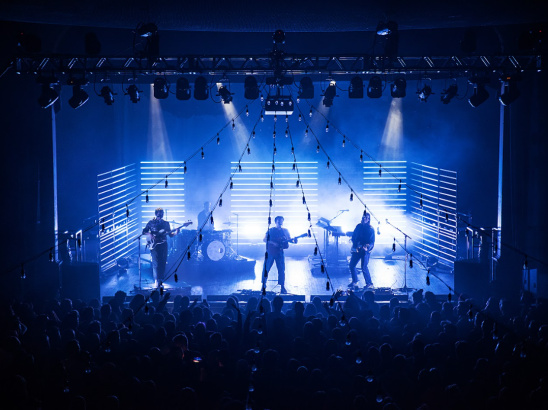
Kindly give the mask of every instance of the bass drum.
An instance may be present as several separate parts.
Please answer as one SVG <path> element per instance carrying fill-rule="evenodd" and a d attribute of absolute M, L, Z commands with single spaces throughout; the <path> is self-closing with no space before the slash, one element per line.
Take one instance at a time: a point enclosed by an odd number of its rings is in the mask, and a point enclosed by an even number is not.
<path fill-rule="evenodd" d="M 226 252 L 226 248 L 222 241 L 214 240 L 206 244 L 206 251 L 204 252 L 205 260 L 209 260 L 215 262 L 222 260 L 225 256 Z"/>

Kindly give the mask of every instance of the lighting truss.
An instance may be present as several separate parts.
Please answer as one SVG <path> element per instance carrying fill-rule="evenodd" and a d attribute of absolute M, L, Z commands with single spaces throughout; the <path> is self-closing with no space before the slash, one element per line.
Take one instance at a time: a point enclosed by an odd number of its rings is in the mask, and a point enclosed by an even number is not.
<path fill-rule="evenodd" d="M 343 55 L 285 54 L 274 62 L 269 54 L 241 56 L 217 55 L 202 56 L 192 55 L 183 56 L 145 57 L 140 58 L 125 56 L 110 57 L 70 56 L 53 55 L 30 56 L 19 55 L 12 60 L 12 66 L 18 73 L 27 74 L 53 73 L 58 76 L 93 74 L 104 75 L 119 82 L 129 75 L 138 74 L 136 81 L 151 84 L 158 75 L 174 76 L 187 75 L 220 75 L 241 76 L 242 83 L 246 75 L 270 75 L 280 64 L 283 71 L 290 75 L 301 75 L 328 72 L 339 80 L 349 80 L 357 74 L 373 75 L 404 74 L 410 79 L 427 75 L 432 79 L 453 78 L 458 75 L 467 76 L 472 71 L 498 72 L 519 71 L 540 71 L 543 67 L 541 55 L 465 56 L 412 56 L 389 58 L 363 54 Z"/>

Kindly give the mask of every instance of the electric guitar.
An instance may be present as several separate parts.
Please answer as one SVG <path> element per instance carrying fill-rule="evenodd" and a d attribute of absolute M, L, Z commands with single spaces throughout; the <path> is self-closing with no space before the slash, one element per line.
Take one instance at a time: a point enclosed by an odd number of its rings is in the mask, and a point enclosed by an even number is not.
<path fill-rule="evenodd" d="M 166 231 L 162 229 L 155 235 L 151 233 L 150 232 L 146 233 L 147 239 L 147 244 L 146 246 L 151 250 L 153 250 L 156 246 L 156 245 L 166 242 L 157 240 L 157 236 L 165 236 L 170 235 L 175 232 L 177 232 L 178 233 L 180 229 L 188 226 L 192 224 L 194 222 L 190 221 L 184 223 L 178 227 L 169 231 Z"/>
<path fill-rule="evenodd" d="M 364 253 L 369 253 L 372 251 L 372 247 L 370 250 L 370 244 L 364 244 L 358 243 L 358 246 L 354 247 L 351 248 L 351 253 L 361 253 L 366 254 Z"/>
<path fill-rule="evenodd" d="M 276 253 L 281 250 L 286 249 L 289 247 L 289 242 L 294 243 L 298 240 L 296 239 L 302 238 L 308 236 L 308 233 L 305 233 L 298 236 L 289 239 L 271 240 L 269 241 L 268 246 L 269 250 L 267 251 Z"/>

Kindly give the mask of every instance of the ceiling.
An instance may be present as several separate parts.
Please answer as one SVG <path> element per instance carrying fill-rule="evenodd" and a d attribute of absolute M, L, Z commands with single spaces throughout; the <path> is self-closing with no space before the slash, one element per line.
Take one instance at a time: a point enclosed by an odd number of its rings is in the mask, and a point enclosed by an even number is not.
<path fill-rule="evenodd" d="M 540 15 L 546 21 L 546 4 L 544 0 L 461 0 L 457 2 L 434 0 L 390 0 L 386 1 L 358 0 L 286 0 L 266 1 L 236 0 L 229 2 L 218 0 L 199 1 L 153 0 L 103 0 L 82 2 L 71 0 L 3 0 L 0 5 L 0 20 L 13 22 L 42 23 L 54 25 L 120 28 L 133 29 L 141 22 L 154 22 L 162 30 L 188 31 L 255 32 L 271 32 L 279 28 L 289 32 L 328 32 L 373 31 L 381 20 L 397 21 L 400 30 L 443 28 L 458 28 L 474 26 L 490 26 L 538 22 Z"/>

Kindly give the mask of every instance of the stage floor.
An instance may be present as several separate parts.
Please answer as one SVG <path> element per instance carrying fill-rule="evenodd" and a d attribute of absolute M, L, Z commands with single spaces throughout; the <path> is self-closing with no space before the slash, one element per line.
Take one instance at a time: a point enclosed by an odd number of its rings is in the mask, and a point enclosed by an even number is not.
<path fill-rule="evenodd" d="M 165 282 L 165 289 L 173 294 L 199 295 L 204 299 L 214 295 L 228 295 L 242 291 L 260 291 L 263 261 L 244 258 L 238 262 L 228 260 L 213 262 L 183 262 L 177 272 L 179 281 L 175 282 L 173 276 Z M 432 272 L 430 276 L 430 287 L 426 283 L 426 270 L 415 263 L 413 268 L 404 267 L 404 261 L 381 258 L 371 258 L 369 267 L 375 288 L 388 289 L 399 296 L 409 294 L 418 289 L 423 289 L 445 297 L 449 292 L 448 286 L 454 288 L 454 275 L 450 270 Z M 298 258 L 286 256 L 286 287 L 290 295 L 302 295 L 307 301 L 314 295 L 332 295 L 331 291 L 326 290 L 326 275 L 321 273 L 318 263 L 306 257 Z M 141 279 L 137 264 L 132 263 L 125 273 L 117 273 L 101 276 L 101 297 L 113 296 L 119 289 L 130 295 L 140 291 L 152 290 L 154 285 L 150 263 L 145 261 L 141 265 Z M 347 262 L 341 259 L 337 264 L 327 265 L 326 269 L 334 288 L 346 290 L 350 279 Z M 273 266 L 267 282 L 267 291 L 279 293 L 280 288 L 277 282 L 277 268 Z M 366 285 L 358 268 L 360 289 Z M 404 291 L 406 285 L 409 292 Z"/>

